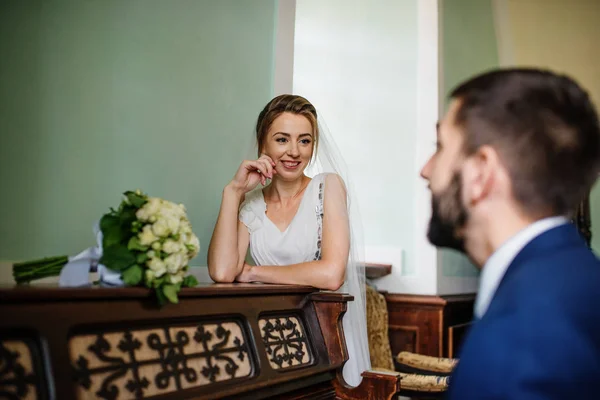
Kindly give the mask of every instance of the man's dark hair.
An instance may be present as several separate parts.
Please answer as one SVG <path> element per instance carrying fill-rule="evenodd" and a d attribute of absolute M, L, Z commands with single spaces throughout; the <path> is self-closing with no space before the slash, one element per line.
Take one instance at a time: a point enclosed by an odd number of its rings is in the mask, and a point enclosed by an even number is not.
<path fill-rule="evenodd" d="M 538 69 L 503 69 L 484 73 L 460 85 L 451 92 L 451 97 L 459 102 L 455 123 L 463 129 L 465 136 L 465 153 L 470 155 L 483 145 L 490 145 L 497 150 L 511 177 L 514 196 L 528 214 L 539 217 L 571 214 L 595 182 L 600 166 L 600 130 L 598 116 L 587 93 L 573 80 L 569 77 Z"/>

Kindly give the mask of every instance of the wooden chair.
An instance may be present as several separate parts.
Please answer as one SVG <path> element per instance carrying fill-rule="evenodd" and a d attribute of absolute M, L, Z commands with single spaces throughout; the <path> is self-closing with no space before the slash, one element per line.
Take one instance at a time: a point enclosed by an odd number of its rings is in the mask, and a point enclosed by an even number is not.
<path fill-rule="evenodd" d="M 434 398 L 442 398 L 447 390 L 452 369 L 456 364 L 457 360 L 435 358 L 402 351 L 394 359 L 391 350 L 388 332 L 388 314 L 386 301 L 384 296 L 368 284 L 366 289 L 367 309 L 367 325 L 372 369 L 376 371 L 384 371 L 398 374 L 401 379 L 401 385 L 400 396 L 425 399 Z"/>

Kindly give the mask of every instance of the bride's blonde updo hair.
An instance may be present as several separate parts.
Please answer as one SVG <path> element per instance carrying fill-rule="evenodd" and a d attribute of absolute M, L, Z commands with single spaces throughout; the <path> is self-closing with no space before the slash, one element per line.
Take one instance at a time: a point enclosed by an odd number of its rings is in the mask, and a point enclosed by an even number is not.
<path fill-rule="evenodd" d="M 256 126 L 256 135 L 258 147 L 258 155 L 260 156 L 267 134 L 274 120 L 283 113 L 287 112 L 298 115 L 302 115 L 308 119 L 311 125 L 313 132 L 313 156 L 318 148 L 319 130 L 317 120 L 317 113 L 315 108 L 308 100 L 301 96 L 295 95 L 285 94 L 273 98 L 264 108 L 259 115 Z"/>

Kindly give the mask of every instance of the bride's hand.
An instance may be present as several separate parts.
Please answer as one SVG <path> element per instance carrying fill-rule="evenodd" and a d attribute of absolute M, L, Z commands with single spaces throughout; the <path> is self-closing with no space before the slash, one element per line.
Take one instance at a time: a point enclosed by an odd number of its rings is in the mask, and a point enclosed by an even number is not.
<path fill-rule="evenodd" d="M 246 160 L 242 162 L 230 184 L 244 194 L 252 190 L 257 186 L 259 182 L 265 185 L 266 183 L 266 179 L 271 179 L 276 172 L 275 168 L 275 164 L 269 156 L 263 154 L 258 160 Z"/>
<path fill-rule="evenodd" d="M 252 271 L 252 266 L 244 262 L 244 266 L 242 271 L 235 279 L 236 282 L 245 283 L 249 283 L 253 282 Z"/>

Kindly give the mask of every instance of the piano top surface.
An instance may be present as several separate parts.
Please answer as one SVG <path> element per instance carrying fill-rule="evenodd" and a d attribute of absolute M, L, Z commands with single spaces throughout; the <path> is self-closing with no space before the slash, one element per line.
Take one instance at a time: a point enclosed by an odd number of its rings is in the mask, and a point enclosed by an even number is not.
<path fill-rule="evenodd" d="M 145 298 L 153 296 L 153 290 L 141 287 L 102 287 L 98 286 L 80 287 L 60 287 L 55 284 L 34 284 L 30 285 L 0 285 L 0 302 L 11 301 L 34 301 L 43 299 L 48 300 L 105 299 L 124 298 Z M 260 296 L 269 295 L 283 295 L 306 294 L 320 291 L 315 288 L 307 286 L 252 283 L 242 283 L 220 284 L 201 283 L 197 286 L 192 288 L 184 288 L 178 293 L 179 298 L 225 297 L 230 297 L 254 295 Z"/>

